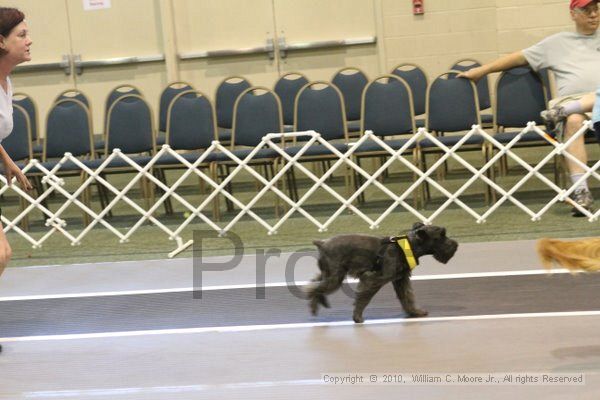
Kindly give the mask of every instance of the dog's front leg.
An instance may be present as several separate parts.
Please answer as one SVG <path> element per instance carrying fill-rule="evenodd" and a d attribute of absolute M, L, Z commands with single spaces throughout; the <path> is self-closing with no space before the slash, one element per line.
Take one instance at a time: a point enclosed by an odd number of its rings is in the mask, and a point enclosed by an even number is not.
<path fill-rule="evenodd" d="M 364 310 L 369 303 L 373 297 L 379 290 L 383 286 L 380 282 L 376 281 L 361 279 L 358 284 L 353 315 L 353 319 L 355 323 L 360 323 L 364 322 L 363 313 Z"/>
<path fill-rule="evenodd" d="M 416 308 L 414 300 L 414 295 L 413 293 L 409 275 L 405 275 L 405 276 L 393 281 L 393 286 L 397 296 L 404 310 L 408 315 L 410 317 L 423 317 L 429 314 L 427 311 Z"/>

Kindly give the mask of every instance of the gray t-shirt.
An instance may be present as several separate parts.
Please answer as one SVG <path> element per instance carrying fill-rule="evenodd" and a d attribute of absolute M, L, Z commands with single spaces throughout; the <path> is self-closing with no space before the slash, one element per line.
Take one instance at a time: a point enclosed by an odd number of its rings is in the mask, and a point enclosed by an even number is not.
<path fill-rule="evenodd" d="M 523 51 L 524 56 L 532 68 L 537 71 L 544 68 L 549 68 L 555 73 L 558 95 L 562 97 L 568 95 L 595 91 L 600 85 L 600 36 L 597 32 L 592 35 L 586 35 L 570 32 L 562 32 L 548 37 Z"/>

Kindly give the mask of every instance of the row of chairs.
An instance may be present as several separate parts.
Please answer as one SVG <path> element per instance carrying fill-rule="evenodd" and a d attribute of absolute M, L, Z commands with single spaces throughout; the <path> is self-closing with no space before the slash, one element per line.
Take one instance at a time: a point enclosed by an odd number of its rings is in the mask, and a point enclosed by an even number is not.
<path fill-rule="evenodd" d="M 344 98 L 349 133 L 359 132 L 361 114 L 361 95 L 368 81 L 367 75 L 358 68 L 348 67 L 339 70 L 333 76 L 331 82 L 339 88 Z M 217 120 L 220 141 L 226 142 L 230 140 L 233 106 L 236 99 L 243 91 L 252 86 L 248 80 L 242 77 L 233 76 L 225 79 L 218 85 L 215 97 Z M 392 69 L 391 73 L 400 77 L 408 83 L 413 95 L 415 116 L 422 116 L 417 118 L 417 127 L 424 127 L 425 101 L 428 84 L 427 73 L 416 64 L 401 64 Z M 300 88 L 309 82 L 308 78 L 300 73 L 292 72 L 281 76 L 274 85 L 274 90 L 281 99 L 283 112 L 284 128 L 289 131 L 293 124 L 293 109 L 295 98 Z M 172 82 L 160 94 L 158 113 L 158 135 L 156 139 L 158 145 L 164 144 L 164 135 L 159 134 L 166 132 L 166 120 L 168 105 L 175 96 L 184 91 L 194 89 L 192 85 L 185 82 Z M 27 94 L 19 93 L 14 95 L 14 102 L 27 110 L 31 123 L 33 143 L 33 154 L 42 154 L 42 145 L 38 133 L 38 114 L 35 101 Z M 127 94 L 143 95 L 137 87 L 127 84 L 117 86 L 107 95 L 104 107 L 106 116 L 111 104 L 118 98 Z M 480 109 L 485 110 L 490 108 L 491 104 L 488 79 L 485 77 L 476 83 Z M 75 98 L 91 109 L 91 103 L 85 94 L 76 90 L 67 90 L 57 96 L 54 102 L 66 98 Z M 478 61 L 470 59 L 456 61 L 448 70 L 463 71 L 481 65 Z M 482 113 L 482 124 L 489 126 L 492 122 L 492 114 Z M 96 140 L 95 151 L 104 151 L 105 140 Z M 540 76 L 548 89 L 548 75 L 544 73 Z M 534 115 L 535 120 L 539 122 L 539 115 Z M 105 132 L 106 122 L 101 129 Z"/>
<path fill-rule="evenodd" d="M 394 68 L 393 74 L 381 76 L 369 82 L 364 73 L 354 68 L 347 68 L 336 73 L 332 82 L 310 82 L 303 75 L 295 73 L 285 75 L 276 83 L 273 91 L 279 98 L 282 108 L 284 130 L 316 130 L 341 150 L 347 145 L 353 131 L 363 132 L 370 129 L 383 138 L 413 134 L 420 125 L 416 116 L 422 113 L 425 117 L 422 125 L 440 136 L 444 145 L 451 146 L 461 139 L 458 135 L 445 136 L 445 133 L 469 130 L 473 124 L 483 125 L 480 110 L 490 107 L 489 89 L 485 80 L 478 81 L 478 87 L 463 79 L 455 79 L 458 71 L 468 69 L 480 64 L 468 61 L 456 63 L 456 69 L 440 75 L 429 86 L 425 73 L 416 65 L 404 65 Z M 496 88 L 498 104 L 491 119 L 500 142 L 506 143 L 512 139 L 517 132 L 506 132 L 505 128 L 515 127 L 522 128 L 530 121 L 541 123 L 540 112 L 547 107 L 547 84 L 543 78 L 528 68 L 517 68 L 504 73 L 499 77 Z M 439 153 L 440 149 L 430 141 L 424 141 L 415 147 L 415 159 L 426 169 L 426 154 Z M 255 126 L 259 133 L 249 141 L 244 141 L 239 132 L 232 137 L 232 146 L 246 145 L 255 146 L 264 133 L 277 131 L 277 124 L 272 124 L 268 129 Z M 487 160 L 489 156 L 489 148 L 480 137 L 473 137 L 459 150 L 481 150 Z M 374 143 L 368 143 L 356 152 L 357 158 L 386 155 L 381 150 L 373 147 Z M 547 141 L 534 134 L 529 134 L 518 145 L 548 145 Z M 327 149 L 316 147 L 304 155 L 322 159 L 330 156 Z M 423 86 L 426 88 L 422 109 L 418 109 L 415 101 L 417 89 Z M 396 149 L 405 145 L 405 139 L 392 142 Z M 249 82 L 241 80 L 236 85 L 249 86 L 244 90 L 252 92 Z M 292 154 L 300 147 L 293 146 L 285 150 Z M 484 93 L 483 107 L 478 93 Z M 236 100 L 240 99 L 246 92 L 242 91 Z M 289 188 L 294 189 L 296 185 L 291 183 Z M 233 116 L 238 114 L 233 106 Z"/>
<path fill-rule="evenodd" d="M 415 133 L 417 127 L 413 92 L 408 82 L 392 74 L 379 77 L 368 83 L 362 91 L 359 126 L 359 131 L 371 130 L 383 138 Z M 439 133 L 444 144 L 452 146 L 461 136 L 441 136 L 445 133 L 467 130 L 474 124 L 481 124 L 479 93 L 470 81 L 454 78 L 456 72 L 448 72 L 437 77 L 428 88 L 426 99 L 427 130 Z M 44 165 L 51 170 L 57 163 L 49 158 L 61 157 L 66 151 L 85 158 L 91 167 L 99 166 L 104 159 L 95 157 L 96 144 L 92 141 L 90 104 L 76 96 L 60 97 L 48 113 L 46 139 L 42 150 Z M 219 137 L 218 117 L 209 98 L 199 91 L 189 89 L 177 93 L 169 103 L 165 120 L 165 141 L 174 149 L 187 151 L 191 160 L 214 139 Z M 299 89 L 294 102 L 293 131 L 316 130 L 343 151 L 350 141 L 345 98 L 338 85 L 327 82 L 308 82 Z M 106 120 L 106 139 L 103 144 L 105 157 L 116 147 L 129 154 L 145 153 L 136 160 L 142 163 L 147 162 L 155 151 L 156 139 L 151 108 L 141 95 L 128 93 L 116 98 L 108 109 Z M 241 159 L 269 132 L 280 132 L 284 130 L 283 104 L 276 92 L 267 88 L 249 87 L 237 97 L 233 107 L 230 146 Z M 525 69 L 506 72 L 498 81 L 498 99 L 507 99 L 499 102 L 496 108 L 496 123 L 505 115 L 515 120 L 516 112 L 533 109 L 522 105 L 527 100 L 536 107 L 536 116 L 545 106 L 546 96 L 544 87 L 532 71 Z M 21 141 L 21 147 L 17 150 L 19 138 L 31 136 L 30 127 L 25 135 L 13 134 L 5 145 L 16 160 L 20 154 L 31 153 L 31 149 L 25 150 L 27 140 Z M 424 141 L 414 148 L 414 157 L 426 168 L 425 155 L 440 151 L 432 141 Z M 358 158 L 385 155 L 372 143 L 368 143 L 356 152 Z M 304 154 L 313 160 L 331 158 L 328 149 L 318 146 Z M 264 161 L 278 157 L 276 153 L 265 148 L 258 156 L 264 166 L 272 163 Z M 483 139 L 474 137 L 461 150 L 483 149 Z M 531 113 L 519 121 L 505 122 L 506 126 L 522 126 L 531 119 Z M 26 110 L 14 105 L 21 112 L 24 123 L 17 126 L 31 125 Z M 401 148 L 406 139 L 391 142 L 393 148 Z M 301 147 L 292 145 L 285 149 L 292 154 Z M 296 199 L 295 185 L 291 184 L 292 192 Z M 122 169 L 126 165 L 115 165 Z M 216 158 L 209 161 L 223 161 Z M 240 150 L 240 145 L 248 148 Z"/>
<path fill-rule="evenodd" d="M 334 74 L 331 80 L 341 91 L 344 97 L 350 133 L 358 131 L 361 114 L 361 94 L 369 79 L 363 71 L 354 67 L 347 67 L 339 70 Z M 221 135 L 221 139 L 226 141 L 231 130 L 233 105 L 240 93 L 253 85 L 247 79 L 237 76 L 232 76 L 221 81 L 216 90 L 215 99 L 217 122 Z M 303 73 L 292 72 L 283 75 L 275 83 L 273 88 L 282 101 L 284 124 L 290 128 L 293 124 L 293 107 L 295 96 L 300 88 L 310 81 Z M 392 73 L 406 80 L 413 93 L 416 115 L 425 114 L 425 98 L 428 81 L 427 75 L 422 68 L 414 64 L 400 64 L 393 69 Z M 184 91 L 194 89 L 192 85 L 186 82 L 174 82 L 165 87 L 160 96 L 158 112 L 158 132 L 165 132 L 167 108 L 174 96 Z M 16 93 L 13 101 L 27 110 L 30 119 L 34 144 L 33 153 L 41 153 L 42 148 L 38 136 L 38 115 L 36 101 L 25 93 Z M 117 98 L 126 94 L 143 94 L 138 88 L 129 84 L 117 86 L 108 93 L 104 104 L 105 116 L 110 106 Z M 489 85 L 486 77 L 476 83 L 482 111 L 490 107 Z M 64 98 L 75 98 L 91 108 L 91 103 L 85 94 L 77 90 L 69 89 L 56 96 L 55 102 Z M 462 71 L 481 65 L 476 60 L 465 59 L 456 62 L 448 69 Z M 95 150 L 102 150 L 104 142 L 98 141 Z M 483 123 L 489 122 L 489 115 L 483 115 Z M 417 126 L 423 126 L 422 120 L 418 119 Z M 160 145 L 162 140 L 160 135 L 157 139 Z"/>

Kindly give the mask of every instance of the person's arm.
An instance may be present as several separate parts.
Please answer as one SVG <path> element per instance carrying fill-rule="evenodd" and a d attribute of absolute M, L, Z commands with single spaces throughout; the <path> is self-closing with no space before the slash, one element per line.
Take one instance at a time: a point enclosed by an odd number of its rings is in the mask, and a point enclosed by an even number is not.
<path fill-rule="evenodd" d="M 13 176 L 17 178 L 17 180 L 23 189 L 27 190 L 31 190 L 32 186 L 28 179 L 23 173 L 19 167 L 14 163 L 8 154 L 5 150 L 1 144 L 0 147 L 0 159 L 4 165 L 5 169 L 5 175 L 8 183 L 10 186 Z"/>
<path fill-rule="evenodd" d="M 468 78 L 476 82 L 484 76 L 490 73 L 503 71 L 515 67 L 527 65 L 528 63 L 522 51 L 518 51 L 501 57 L 494 61 L 458 74 L 458 77 Z"/>

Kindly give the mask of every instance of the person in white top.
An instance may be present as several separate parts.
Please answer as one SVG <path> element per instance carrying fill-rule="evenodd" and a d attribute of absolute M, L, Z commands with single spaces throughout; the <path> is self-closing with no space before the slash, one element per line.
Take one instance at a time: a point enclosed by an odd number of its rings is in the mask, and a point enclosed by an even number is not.
<path fill-rule="evenodd" d="M 536 71 L 546 68 L 551 69 L 556 78 L 558 97 L 550 101 L 550 107 L 559 106 L 574 100 L 581 100 L 588 103 L 593 98 L 590 94 L 600 86 L 600 74 L 598 70 L 600 63 L 600 35 L 598 31 L 600 20 L 597 0 L 570 0 L 570 15 L 575 25 L 575 32 L 562 32 L 549 36 L 531 47 L 509 54 L 489 63 L 457 75 L 477 81 L 488 73 L 503 71 L 515 67 L 528 65 Z M 577 185 L 573 195 L 573 200 L 582 207 L 591 210 L 594 203 L 586 181 L 581 179 L 585 170 L 572 160 L 566 159 L 572 183 Z M 586 119 L 586 114 L 580 111 L 566 116 L 564 127 L 558 134 L 566 140 L 579 130 Z M 585 149 L 583 136 L 579 136 L 567 150 L 581 162 L 587 165 L 587 154 Z M 582 216 L 577 208 L 573 208 L 573 216 Z"/>
<path fill-rule="evenodd" d="M 15 66 L 23 62 L 31 60 L 30 49 L 32 42 L 29 36 L 29 31 L 22 12 L 14 8 L 0 7 L 0 141 L 11 133 L 13 127 L 12 108 L 12 88 L 9 76 Z M 0 159 L 4 165 L 4 172 L 9 183 L 15 178 L 24 189 L 31 190 L 32 186 L 26 177 L 0 144 Z M 1 222 L 0 223 L 0 276 L 9 262 L 12 253 L 11 248 L 4 233 Z"/>

